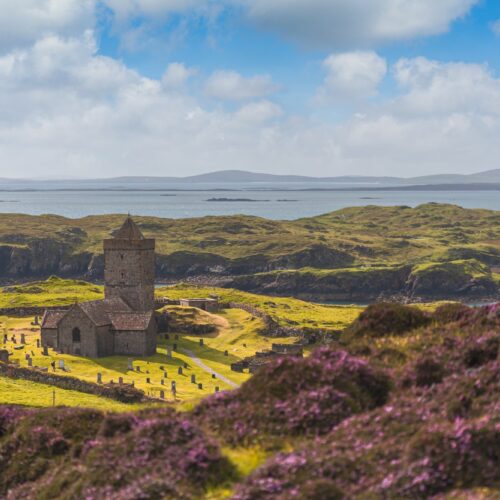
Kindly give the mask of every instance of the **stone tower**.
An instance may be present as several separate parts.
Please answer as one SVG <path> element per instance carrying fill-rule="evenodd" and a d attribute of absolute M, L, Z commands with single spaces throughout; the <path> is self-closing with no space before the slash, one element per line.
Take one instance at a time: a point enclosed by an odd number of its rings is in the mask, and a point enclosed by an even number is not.
<path fill-rule="evenodd" d="M 119 230 L 114 234 L 112 239 L 104 240 L 104 263 L 105 295 L 106 299 L 121 297 L 136 311 L 150 311 L 154 309 L 155 254 L 155 240 L 145 238 L 129 215 Z"/>

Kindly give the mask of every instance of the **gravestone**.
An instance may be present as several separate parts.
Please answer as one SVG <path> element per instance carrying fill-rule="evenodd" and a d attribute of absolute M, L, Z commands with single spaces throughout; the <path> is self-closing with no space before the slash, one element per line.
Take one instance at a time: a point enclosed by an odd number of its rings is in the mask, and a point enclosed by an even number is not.
<path fill-rule="evenodd" d="M 204 339 L 199 339 L 199 346 L 202 347 L 204 346 Z"/>
<path fill-rule="evenodd" d="M 196 376 L 197 375 L 193 374 L 191 376 L 191 383 L 194 383 L 192 384 L 196 383 Z"/>
<path fill-rule="evenodd" d="M 59 360 L 59 369 L 64 370 L 65 368 L 65 364 L 64 360 Z"/>
<path fill-rule="evenodd" d="M 146 377 L 146 383 L 149 384 L 151 383 L 149 376 L 147 379 Z"/>
<path fill-rule="evenodd" d="M 162 389 L 160 392 L 160 397 L 161 399 L 165 399 L 165 393 Z"/>
<path fill-rule="evenodd" d="M 4 334 L 3 338 L 3 342 L 5 345 L 8 341 L 8 335 L 6 334 Z"/>
<path fill-rule="evenodd" d="M 137 373 L 138 372 L 142 372 L 141 371 L 139 364 L 136 368 Z"/>
<path fill-rule="evenodd" d="M 198 389 L 201 390 L 203 389 L 203 384 L 202 383 L 198 383 Z"/>
<path fill-rule="evenodd" d="M 167 357 L 168 359 L 172 359 L 172 349 L 169 347 L 167 350 Z"/>
<path fill-rule="evenodd" d="M 21 336 L 21 344 L 26 344 L 26 337 L 24 333 L 22 333 Z"/>
<path fill-rule="evenodd" d="M 49 347 L 45 346 L 43 348 L 43 354 L 44 356 L 48 356 L 48 348 Z"/>
<path fill-rule="evenodd" d="M 165 340 L 169 340 L 169 334 L 165 334 Z"/>
<path fill-rule="evenodd" d="M 220 389 L 219 386 L 216 386 L 215 388 L 215 392 L 218 393 Z"/>
<path fill-rule="evenodd" d="M 161 385 L 164 386 L 164 379 L 161 379 L 160 382 Z"/>
<path fill-rule="evenodd" d="M 121 377 L 119 377 L 119 385 L 123 385 L 123 378 Z"/>
<path fill-rule="evenodd" d="M 17 344 L 17 339 L 15 335 L 14 335 L 11 337 L 11 341 L 15 344 Z"/>
<path fill-rule="evenodd" d="M 215 373 L 212 373 L 212 379 L 216 379 L 217 377 Z"/>
<path fill-rule="evenodd" d="M 30 357 L 30 354 L 28 353 L 25 354 L 25 358 L 26 362 Z"/>
<path fill-rule="evenodd" d="M 229 354 L 227 350 L 224 351 L 224 356 L 227 356 L 225 357 L 229 356 Z"/>
<path fill-rule="evenodd" d="M 177 352 L 177 343 L 174 343 L 173 346 L 173 351 Z"/>
<path fill-rule="evenodd" d="M 184 365 L 184 369 L 188 369 L 188 365 L 185 361 L 183 367 Z"/>
<path fill-rule="evenodd" d="M 168 378 L 168 374 L 166 370 L 164 373 L 164 377 L 165 379 Z"/>
<path fill-rule="evenodd" d="M 160 366 L 160 370 L 163 371 L 164 371 L 164 366 Z"/>
<path fill-rule="evenodd" d="M 133 371 L 134 369 L 133 364 L 133 360 L 132 358 L 128 358 L 128 363 L 127 370 L 129 371 Z"/>
<path fill-rule="evenodd" d="M 102 373 L 97 373 L 97 384 L 102 384 Z"/>
<path fill-rule="evenodd" d="M 9 352 L 6 350 L 0 350 L 0 362 L 7 364 L 8 364 L 9 360 Z"/>
<path fill-rule="evenodd" d="M 176 382 L 174 381 L 172 381 L 171 387 L 171 391 L 174 397 L 176 396 Z"/>
<path fill-rule="evenodd" d="M 33 366 L 33 360 L 30 356 L 27 361 L 28 361 L 28 366 L 31 367 Z"/>
<path fill-rule="evenodd" d="M 38 339 L 37 338 L 36 343 L 37 348 L 40 348 L 40 339 Z"/>
<path fill-rule="evenodd" d="M 39 325 L 39 317 L 37 314 L 34 319 L 34 325 Z"/>
<path fill-rule="evenodd" d="M 183 369 L 184 368 L 180 367 L 178 369 L 178 374 L 181 375 L 183 374 Z"/>

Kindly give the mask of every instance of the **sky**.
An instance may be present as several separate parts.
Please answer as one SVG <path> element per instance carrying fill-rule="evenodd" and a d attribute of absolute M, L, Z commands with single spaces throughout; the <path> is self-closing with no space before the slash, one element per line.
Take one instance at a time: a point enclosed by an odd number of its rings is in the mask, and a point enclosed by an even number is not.
<path fill-rule="evenodd" d="M 0 0 L 0 178 L 91 178 L 129 175 L 182 176 L 232 168 L 267 173 L 324 176 L 347 175 L 393 175 L 405 177 L 439 173 L 471 173 L 500 167 L 500 0 L 15 0 Z"/>

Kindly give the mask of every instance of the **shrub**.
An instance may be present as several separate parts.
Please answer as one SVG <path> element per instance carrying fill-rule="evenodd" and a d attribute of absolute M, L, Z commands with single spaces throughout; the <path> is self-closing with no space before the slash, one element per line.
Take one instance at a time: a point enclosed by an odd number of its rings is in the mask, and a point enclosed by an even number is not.
<path fill-rule="evenodd" d="M 429 324 L 430 320 L 423 312 L 416 308 L 393 303 L 379 303 L 370 306 L 365 309 L 347 330 L 346 333 L 348 338 L 354 338 L 371 337 L 375 338 L 390 335 L 399 335 Z"/>
<path fill-rule="evenodd" d="M 387 399 L 390 387 L 389 377 L 383 372 L 373 368 L 365 361 L 355 358 L 342 351 L 336 351 L 330 348 L 317 349 L 309 358 L 299 359 L 283 358 L 264 367 L 239 389 L 230 393 L 222 393 L 203 400 L 195 410 L 196 417 L 218 431 L 230 442 L 248 441 L 257 439 L 266 440 L 269 436 L 312 435 L 325 433 L 350 415 L 384 404 Z"/>
<path fill-rule="evenodd" d="M 467 316 L 471 314 L 472 309 L 464 304 L 458 303 L 449 303 L 440 306 L 435 309 L 433 316 L 434 320 L 441 324 L 453 323 L 459 321 L 463 319 Z"/>
<path fill-rule="evenodd" d="M 415 380 L 415 384 L 420 387 L 432 386 L 432 385 L 440 383 L 444 377 L 445 371 L 441 363 L 431 358 L 423 357 L 416 361 L 414 368 Z"/>

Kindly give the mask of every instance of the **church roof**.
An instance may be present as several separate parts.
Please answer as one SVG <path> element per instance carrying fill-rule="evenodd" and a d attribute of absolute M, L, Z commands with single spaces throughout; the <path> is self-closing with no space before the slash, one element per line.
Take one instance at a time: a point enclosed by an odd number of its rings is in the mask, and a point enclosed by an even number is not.
<path fill-rule="evenodd" d="M 59 322 L 65 315 L 67 312 L 67 310 L 46 310 L 42 319 L 41 328 L 50 329 L 56 329 Z"/>
<path fill-rule="evenodd" d="M 112 322 L 110 317 L 112 313 L 121 312 L 130 312 L 131 310 L 130 306 L 121 298 L 111 298 L 113 299 L 108 299 L 79 303 L 78 305 L 87 315 L 96 326 L 100 326 L 111 325 Z"/>
<path fill-rule="evenodd" d="M 151 321 L 153 313 L 151 312 L 118 312 L 110 315 L 112 323 L 113 329 L 120 331 L 142 331 L 147 329 Z"/>
<path fill-rule="evenodd" d="M 114 239 L 139 240 L 143 240 L 144 236 L 136 224 L 129 215 L 124 222 L 121 228 L 113 234 Z"/>

